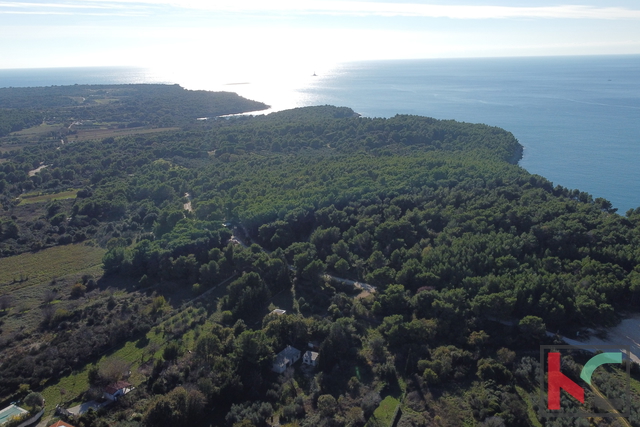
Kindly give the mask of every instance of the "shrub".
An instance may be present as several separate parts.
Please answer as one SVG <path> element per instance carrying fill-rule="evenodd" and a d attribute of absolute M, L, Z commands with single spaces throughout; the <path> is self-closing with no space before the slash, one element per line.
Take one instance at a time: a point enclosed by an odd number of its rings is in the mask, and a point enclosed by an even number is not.
<path fill-rule="evenodd" d="M 86 286 L 85 286 L 81 283 L 77 283 L 71 287 L 71 297 L 74 298 L 78 298 L 83 297 L 86 291 Z"/>
<path fill-rule="evenodd" d="M 194 283 L 192 287 L 192 290 L 195 295 L 200 295 L 203 291 L 204 290 L 202 286 L 198 283 Z"/>
<path fill-rule="evenodd" d="M 31 408 L 36 412 L 43 406 L 44 402 L 42 395 L 38 393 L 33 392 L 29 394 L 24 398 L 24 404 Z"/>
<path fill-rule="evenodd" d="M 55 324 L 59 323 L 71 316 L 71 313 L 67 310 L 62 308 L 58 308 L 55 312 L 52 319 Z"/>
<path fill-rule="evenodd" d="M 158 296 L 153 299 L 153 300 L 151 308 L 151 314 L 155 314 L 163 310 L 167 303 L 164 297 L 162 296 Z"/>

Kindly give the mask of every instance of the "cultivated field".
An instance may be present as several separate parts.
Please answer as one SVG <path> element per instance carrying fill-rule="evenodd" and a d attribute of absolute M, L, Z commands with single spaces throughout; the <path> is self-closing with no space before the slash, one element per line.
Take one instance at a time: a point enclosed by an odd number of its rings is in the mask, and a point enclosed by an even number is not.
<path fill-rule="evenodd" d="M 21 196 L 19 205 L 30 204 L 35 203 L 46 202 L 54 200 L 72 199 L 75 198 L 78 191 L 77 189 L 73 189 L 67 191 L 56 193 L 48 194 L 32 193 L 28 193 Z"/>
<path fill-rule="evenodd" d="M 48 282 L 53 278 L 60 278 L 89 269 L 100 266 L 105 250 L 101 248 L 77 244 L 75 245 L 57 246 L 34 253 L 27 253 L 0 259 L 0 294 L 12 292 L 18 289 Z"/>
<path fill-rule="evenodd" d="M 143 127 L 131 128 L 110 128 L 106 127 L 84 129 L 75 127 L 71 128 L 75 133 L 64 136 L 64 140 L 69 143 L 113 137 L 121 137 L 135 135 L 150 134 L 163 132 L 180 130 L 180 127 L 150 128 Z M 43 124 L 12 133 L 10 137 L 15 138 L 19 138 L 19 142 L 6 143 L 0 146 L 0 152 L 15 150 L 23 147 L 25 143 L 36 142 L 40 140 L 50 138 L 62 131 L 63 135 L 68 132 L 63 124 Z M 1 141 L 9 141 L 8 137 L 4 137 Z"/>
<path fill-rule="evenodd" d="M 33 253 L 27 253 L 0 259 L 0 291 L 14 288 L 21 275 L 24 280 L 19 287 L 38 284 L 50 280 L 54 277 L 61 277 L 101 264 L 105 249 L 79 244 L 75 245 L 58 246 Z"/>
<path fill-rule="evenodd" d="M 55 300 L 51 303 L 58 308 L 68 308 L 69 302 L 60 300 L 70 294 L 71 287 L 81 279 L 83 275 L 88 275 L 97 280 L 102 276 L 102 257 L 106 251 L 100 248 L 78 244 L 74 245 L 57 246 L 34 253 L 27 253 L 0 259 L 0 297 L 8 298 L 10 302 L 7 309 L 0 311 L 1 322 L 0 337 L 5 338 L 21 331 L 29 331 L 38 327 L 43 315 L 41 310 L 44 299 L 47 292 L 55 292 Z"/>
<path fill-rule="evenodd" d="M 2 153 L 16 150 L 24 148 L 25 144 L 21 143 L 22 144 L 14 144 L 16 143 L 6 144 L 7 143 L 0 145 L 0 153 Z M 5 160 L 6 162 L 6 159 L 2 159 Z"/>
<path fill-rule="evenodd" d="M 76 134 L 68 136 L 69 142 L 93 140 L 98 139 L 102 139 L 110 137 L 121 137 L 135 135 L 150 134 L 163 132 L 180 130 L 180 128 L 174 127 L 169 127 L 167 128 L 135 128 L 113 129 L 98 129 L 78 130 Z"/>
<path fill-rule="evenodd" d="M 38 138 L 45 135 L 50 135 L 50 132 L 54 132 L 59 130 L 62 126 L 59 124 L 43 124 L 36 126 L 12 133 L 11 136 L 16 136 L 30 138 Z"/>

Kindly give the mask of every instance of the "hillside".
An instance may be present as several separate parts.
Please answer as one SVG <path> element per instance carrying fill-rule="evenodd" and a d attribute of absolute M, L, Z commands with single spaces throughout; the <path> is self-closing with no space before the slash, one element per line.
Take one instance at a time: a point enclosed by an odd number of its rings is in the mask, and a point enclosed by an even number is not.
<path fill-rule="evenodd" d="M 640 300 L 640 208 L 619 216 L 607 200 L 558 186 L 517 166 L 523 149 L 510 132 L 494 127 L 402 115 L 386 119 L 362 118 L 346 107 L 310 107 L 261 116 L 196 121 L 209 114 L 196 107 L 205 99 L 216 100 L 215 112 L 256 107 L 247 100 L 159 87 L 133 103 L 128 87 L 88 87 L 25 91 L 24 96 L 0 94 L 0 107 L 17 111 L 6 117 L 64 114 L 72 121 L 90 113 L 95 121 L 127 122 L 142 114 L 144 126 L 152 126 L 159 115 L 157 105 L 175 104 L 154 132 L 91 139 L 7 139 L 0 169 L 1 200 L 0 254 L 7 265 L 29 265 L 29 271 L 5 274 L 0 289 L 1 354 L 0 395 L 14 400 L 30 388 L 65 406 L 93 396 L 100 388 L 129 371 L 136 390 L 96 420 L 87 415 L 74 421 L 81 426 L 250 425 L 370 426 L 395 420 L 397 426 L 450 425 L 564 425 L 562 419 L 539 419 L 539 345 L 555 343 L 548 330 L 570 336 L 618 323 L 622 313 L 636 311 Z M 90 256 L 56 275 L 30 258 L 83 246 L 103 255 L 101 270 Z M 304 351 L 314 342 L 319 353 L 317 369 L 290 368 L 280 375 L 271 371 L 275 355 L 288 345 Z M 609 399 L 621 397 L 622 369 L 608 368 L 593 378 Z M 87 92 L 118 93 L 122 99 L 82 110 L 67 101 Z M 567 359 L 573 374 L 589 358 L 577 352 Z M 637 388 L 629 423 L 640 426 Z M 632 366 L 634 385 L 640 377 L 640 368 Z M 286 314 L 269 314 L 276 308 L 286 309 Z M 612 418 L 598 421 L 613 426 Z"/>

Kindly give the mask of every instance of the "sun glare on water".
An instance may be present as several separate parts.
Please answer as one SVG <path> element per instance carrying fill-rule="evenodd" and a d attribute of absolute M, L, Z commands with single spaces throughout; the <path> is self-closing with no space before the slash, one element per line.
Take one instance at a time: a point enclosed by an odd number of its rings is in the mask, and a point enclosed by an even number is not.
<path fill-rule="evenodd" d="M 323 79 L 328 78 L 340 63 L 354 59 L 349 56 L 350 49 L 344 42 L 350 36 L 340 33 L 328 35 L 308 30 L 292 31 L 255 28 L 246 28 L 227 32 L 214 29 L 186 31 L 175 43 L 159 45 L 147 51 L 145 63 L 164 81 L 177 83 L 188 89 L 194 89 L 235 92 L 244 97 L 266 103 L 272 107 L 269 112 L 309 105 L 304 89 L 320 83 Z"/>
<path fill-rule="evenodd" d="M 246 98 L 266 103 L 270 108 L 266 113 L 309 105 L 308 95 L 305 94 L 304 89 L 320 83 L 323 79 L 328 78 L 337 67 L 337 63 L 318 61 L 299 60 L 293 57 L 267 58 L 258 56 L 247 58 L 236 57 L 226 60 L 214 60 L 186 66 L 178 64 L 153 67 L 152 71 L 157 80 L 177 83 L 187 89 L 235 92 Z"/>

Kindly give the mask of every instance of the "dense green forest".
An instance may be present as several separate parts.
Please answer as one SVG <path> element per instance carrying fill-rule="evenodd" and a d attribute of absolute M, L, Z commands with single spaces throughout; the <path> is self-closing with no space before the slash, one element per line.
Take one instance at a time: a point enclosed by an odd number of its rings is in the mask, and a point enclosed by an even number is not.
<path fill-rule="evenodd" d="M 40 113 L 30 110 L 4 109 L 0 109 L 0 137 L 8 135 L 12 132 L 18 131 L 38 124 L 43 120 Z"/>
<path fill-rule="evenodd" d="M 183 125 L 197 118 L 211 117 L 264 109 L 266 105 L 262 103 L 248 100 L 229 92 L 188 91 L 177 85 L 162 85 L 90 85 L 58 86 L 27 88 L 0 88 L 0 105 L 3 122 L 5 113 L 9 115 L 8 119 L 24 110 L 30 113 L 40 112 L 39 119 L 52 120 L 68 119 L 75 120 L 97 119 L 103 122 L 122 122 L 146 124 L 161 126 L 172 125 L 177 123 Z M 36 124 L 31 120 L 23 120 L 27 124 Z M 11 131 L 20 130 L 14 127 Z"/>
<path fill-rule="evenodd" d="M 268 425 L 327 426 L 458 426 L 618 425 L 616 419 L 539 418 L 539 344 L 561 343 L 555 333 L 571 337 L 605 326 L 615 326 L 625 313 L 637 312 L 640 305 L 640 208 L 620 216 L 607 200 L 558 186 L 517 166 L 523 149 L 512 134 L 497 127 L 400 115 L 388 119 L 363 118 L 347 107 L 309 107 L 260 116 L 199 121 L 195 119 L 265 107 L 230 94 L 213 94 L 153 86 L 83 86 L 0 90 L 0 135 L 39 124 L 46 117 L 178 128 L 172 131 L 66 142 L 49 136 L 15 147 L 19 135 L 7 135 L 0 171 L 0 255 L 7 259 L 79 243 L 105 249 L 101 273 L 72 280 L 66 286 L 47 280 L 41 319 L 31 328 L 2 331 L 1 340 L 0 395 L 10 399 L 83 369 L 124 342 L 159 336 L 164 340 L 142 355 L 135 394 L 105 413 L 87 414 L 73 421 L 80 426 Z M 290 368 L 280 375 L 271 371 L 274 356 L 289 344 L 305 352 L 311 343 L 319 352 L 317 370 Z M 611 398 L 621 398 L 622 369 L 608 368 L 594 377 L 598 388 Z M 24 277 L 0 285 L 0 320 L 21 315 L 10 292 Z M 631 367 L 635 385 L 629 425 L 640 426 L 640 368 Z M 115 378 L 98 364 L 88 370 L 89 389 L 103 386 Z M 577 352 L 563 362 L 574 379 L 588 356 Z M 286 315 L 268 314 L 275 308 L 286 308 Z"/>

